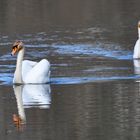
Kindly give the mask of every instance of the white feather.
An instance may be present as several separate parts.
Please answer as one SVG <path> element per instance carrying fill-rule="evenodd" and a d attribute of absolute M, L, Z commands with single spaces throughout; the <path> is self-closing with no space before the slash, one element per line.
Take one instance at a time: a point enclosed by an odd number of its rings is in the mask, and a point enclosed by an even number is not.
<path fill-rule="evenodd" d="M 135 45 L 134 48 L 133 58 L 135 59 L 139 59 L 140 57 L 140 20 L 138 23 L 138 40 L 137 40 Z"/>
<path fill-rule="evenodd" d="M 135 59 L 140 58 L 140 40 L 139 38 L 136 42 L 134 49 L 133 59 L 134 58 Z"/>
<path fill-rule="evenodd" d="M 13 83 L 24 83 L 26 84 L 28 83 L 32 84 L 30 83 L 38 84 L 50 82 L 50 64 L 48 60 L 44 59 L 43 59 L 39 62 L 37 62 L 26 60 L 23 61 L 24 53 L 24 46 L 19 52 L 18 54 L 16 68 L 14 75 Z"/>
<path fill-rule="evenodd" d="M 23 61 L 22 66 L 22 78 L 24 83 L 45 83 L 49 82 L 50 74 L 50 65 L 49 61 L 45 60 L 47 59 L 42 59 L 41 61 L 37 63 L 37 62 L 26 60 Z"/>

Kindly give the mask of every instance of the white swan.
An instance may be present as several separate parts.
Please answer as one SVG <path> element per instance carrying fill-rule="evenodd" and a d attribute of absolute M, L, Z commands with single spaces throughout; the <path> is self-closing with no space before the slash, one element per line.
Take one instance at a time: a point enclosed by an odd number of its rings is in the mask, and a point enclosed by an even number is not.
<path fill-rule="evenodd" d="M 46 83 L 50 81 L 50 64 L 48 60 L 44 59 L 43 59 L 39 62 L 38 63 L 33 61 L 25 60 L 23 60 L 25 48 L 23 45 L 24 44 L 20 41 L 17 41 L 13 44 L 12 53 L 10 54 L 15 55 L 17 52 L 18 54 L 17 58 L 16 69 L 14 75 L 13 83 L 25 84 L 28 83 Z"/>
<path fill-rule="evenodd" d="M 133 58 L 136 59 L 140 58 L 140 20 L 138 23 L 138 40 L 137 40 L 135 45 L 134 50 Z"/>

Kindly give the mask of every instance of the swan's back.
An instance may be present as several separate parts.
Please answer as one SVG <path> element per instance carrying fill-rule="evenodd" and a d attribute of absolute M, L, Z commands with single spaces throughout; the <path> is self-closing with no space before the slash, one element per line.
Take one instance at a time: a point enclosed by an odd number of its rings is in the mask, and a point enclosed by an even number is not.
<path fill-rule="evenodd" d="M 38 62 L 28 60 L 24 60 L 22 63 L 22 77 L 24 82 L 25 80 L 25 78 L 28 73 L 37 63 Z"/>
<path fill-rule="evenodd" d="M 50 64 L 48 60 L 44 59 L 41 60 L 41 61 L 37 63 L 38 62 L 28 61 L 23 61 L 23 73 L 22 75 L 24 83 L 46 83 L 50 81 Z"/>

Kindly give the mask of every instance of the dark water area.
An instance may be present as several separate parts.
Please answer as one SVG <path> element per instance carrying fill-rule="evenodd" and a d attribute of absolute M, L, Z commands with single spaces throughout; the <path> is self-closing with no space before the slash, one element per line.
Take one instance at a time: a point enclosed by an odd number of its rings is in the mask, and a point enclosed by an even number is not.
<path fill-rule="evenodd" d="M 125 1 L 85 0 L 27 0 L 22 1 L 14 0 L 0 0 L 0 105 L 0 139 L 5 140 L 52 140 L 56 139 L 60 140 L 64 139 L 73 140 L 116 140 L 139 139 L 140 111 L 140 82 L 140 61 L 132 59 L 134 45 L 137 39 L 137 23 L 140 18 L 140 11 L 139 9 L 140 1 Z M 11 56 L 11 49 L 12 45 L 15 40 L 20 40 L 24 42 L 26 48 L 25 59 L 39 61 L 44 58 L 48 59 L 51 64 L 51 83 L 40 85 L 25 85 L 15 86 L 12 82 L 15 69 L 16 57 Z"/>
<path fill-rule="evenodd" d="M 16 100 L 12 90 L 11 86 L 4 87 L 0 87 L 1 91 L 0 95 L 1 105 L 0 111 L 1 115 L 0 138 L 3 139 L 67 139 L 78 139 L 82 140 L 87 139 L 103 139 L 107 140 L 116 139 L 138 139 L 139 137 L 140 114 L 139 107 L 140 107 L 139 100 L 140 99 L 139 94 L 140 84 L 130 80 L 128 81 L 118 81 L 95 83 L 86 84 L 66 85 L 52 85 L 51 87 L 52 91 L 51 96 L 51 104 L 47 108 L 41 109 L 33 106 L 31 107 L 24 107 L 24 111 L 26 118 L 26 124 L 24 124 L 18 128 L 13 121 L 13 114 L 18 114 Z"/>

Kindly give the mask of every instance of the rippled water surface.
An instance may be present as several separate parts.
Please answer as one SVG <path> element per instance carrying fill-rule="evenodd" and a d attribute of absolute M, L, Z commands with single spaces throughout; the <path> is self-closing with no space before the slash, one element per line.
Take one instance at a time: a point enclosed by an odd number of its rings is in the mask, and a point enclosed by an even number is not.
<path fill-rule="evenodd" d="M 0 1 L 0 105 L 0 139 L 7 140 L 49 140 L 61 139 L 76 140 L 116 140 L 139 139 L 140 113 L 140 87 L 139 83 L 140 75 L 140 61 L 132 59 L 134 45 L 137 38 L 137 25 L 140 15 L 139 6 L 140 2 L 138 0 L 132 1 L 111 1 L 108 3 L 104 0 L 70 0 L 46 0 L 39 1 L 35 0 L 22 1 L 12 0 Z M 40 85 L 13 85 L 12 81 L 16 63 L 16 56 L 11 56 L 11 51 L 12 45 L 15 40 L 19 40 L 23 41 L 26 48 L 25 59 L 39 61 L 44 58 L 48 59 L 51 64 L 51 83 Z"/>

